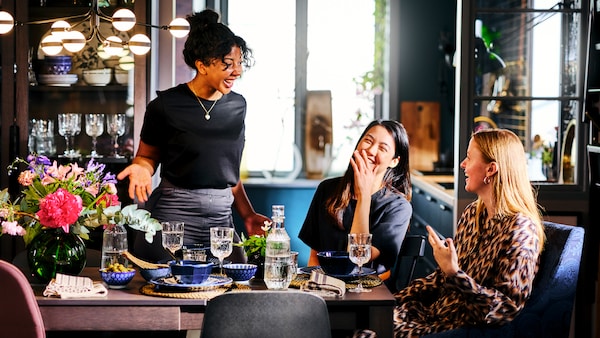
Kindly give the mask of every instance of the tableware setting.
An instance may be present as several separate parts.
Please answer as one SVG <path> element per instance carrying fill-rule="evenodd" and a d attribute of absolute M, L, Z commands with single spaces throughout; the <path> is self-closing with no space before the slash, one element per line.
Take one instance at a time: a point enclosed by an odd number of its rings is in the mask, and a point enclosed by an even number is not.
<path fill-rule="evenodd" d="M 128 268 L 118 263 L 117 263 L 104 269 L 100 269 L 101 280 L 106 283 L 108 287 L 112 289 L 116 289 L 125 288 L 129 282 L 133 279 L 136 273 L 136 270 L 132 268 Z"/>
<path fill-rule="evenodd" d="M 172 275 L 178 283 L 183 284 L 200 284 L 207 280 L 212 271 L 213 266 L 214 264 L 210 262 L 206 262 L 182 260 L 176 261 L 169 261 L 169 267 Z"/>
<path fill-rule="evenodd" d="M 171 255 L 175 260 L 177 259 L 175 256 L 175 252 L 179 250 L 183 247 L 184 233 L 184 222 L 176 221 L 169 221 L 165 222 L 161 222 L 162 228 L 162 245 Z"/>
<path fill-rule="evenodd" d="M 234 281 L 247 281 L 254 277 L 257 270 L 257 265 L 253 264 L 235 263 L 225 264 L 223 267 L 226 276 L 230 277 Z"/>
<path fill-rule="evenodd" d="M 326 275 L 346 281 L 356 280 L 363 277 L 374 275 L 376 274 L 376 270 L 369 268 L 363 267 L 362 272 L 359 272 L 358 267 L 355 267 L 350 273 L 346 274 L 333 274 L 327 273 L 323 270 L 321 266 L 310 266 L 308 267 L 303 267 L 299 268 L 299 273 L 310 274 L 313 270 L 317 270 L 321 269 Z"/>
<path fill-rule="evenodd" d="M 233 237 L 234 229 L 227 227 L 212 227 L 210 229 L 211 253 L 219 259 L 219 264 L 222 275 L 223 273 L 224 258 L 228 256 L 232 253 L 233 247 Z"/>
<path fill-rule="evenodd" d="M 71 158 L 75 158 L 80 157 L 79 151 L 73 149 L 74 141 L 74 137 L 81 132 L 81 114 L 77 113 L 62 113 L 58 115 L 58 128 L 59 134 L 65 138 L 65 150 L 63 154 L 59 155 L 59 157 Z"/>
<path fill-rule="evenodd" d="M 348 275 L 355 269 L 356 265 L 350 260 L 349 253 L 346 251 L 322 251 L 317 253 L 318 262 L 320 266 L 326 274 L 337 275 Z"/>
<path fill-rule="evenodd" d="M 139 271 L 141 276 L 147 281 L 155 280 L 158 279 L 170 276 L 171 275 L 171 271 L 169 267 L 144 268 L 139 267 Z"/>
<path fill-rule="evenodd" d="M 371 248 L 372 234 L 362 233 L 352 233 L 348 235 L 348 247 L 349 257 L 352 262 L 358 265 L 358 273 L 359 275 L 363 273 L 363 265 L 369 261 L 371 257 Z M 351 289 L 348 291 L 357 293 L 366 292 L 371 292 L 371 290 L 363 287 L 360 278 L 356 288 Z"/>
<path fill-rule="evenodd" d="M 232 278 L 222 275 L 210 275 L 201 283 L 181 283 L 174 277 L 164 277 L 148 281 L 158 290 L 180 292 L 189 292 L 210 291 L 224 286 L 233 282 Z"/>

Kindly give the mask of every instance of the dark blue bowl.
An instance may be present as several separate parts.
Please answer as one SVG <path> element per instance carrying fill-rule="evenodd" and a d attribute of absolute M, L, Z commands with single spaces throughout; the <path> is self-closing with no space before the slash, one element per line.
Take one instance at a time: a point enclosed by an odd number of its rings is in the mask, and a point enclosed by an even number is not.
<path fill-rule="evenodd" d="M 351 273 L 354 269 L 356 265 L 349 259 L 349 253 L 345 251 L 323 251 L 317 253 L 318 260 L 321 267 L 326 274 L 335 275 L 347 275 Z"/>
<path fill-rule="evenodd" d="M 140 273 L 145 280 L 148 281 L 155 280 L 160 278 L 169 276 L 170 274 L 170 268 L 168 267 L 158 267 L 160 268 L 145 269 L 141 268 L 139 269 Z"/>
<path fill-rule="evenodd" d="M 134 270 L 122 272 L 104 271 L 100 270 L 101 277 L 104 282 L 111 288 L 123 288 L 134 278 L 136 271 Z"/>
<path fill-rule="evenodd" d="M 170 261 L 169 266 L 172 274 L 180 283 L 187 284 L 200 284 L 204 282 L 209 276 L 212 271 L 213 263 L 209 262 L 192 261 L 186 260 L 179 261 Z"/>
<path fill-rule="evenodd" d="M 70 56 L 46 56 L 43 61 L 41 73 L 46 74 L 52 74 L 59 75 L 66 74 L 70 72 L 72 67 L 72 60 Z"/>
<path fill-rule="evenodd" d="M 236 264 L 225 264 L 223 267 L 224 273 L 234 281 L 247 281 L 251 279 L 255 274 L 257 270 L 257 265 L 253 264 L 245 264 L 240 263 Z"/>

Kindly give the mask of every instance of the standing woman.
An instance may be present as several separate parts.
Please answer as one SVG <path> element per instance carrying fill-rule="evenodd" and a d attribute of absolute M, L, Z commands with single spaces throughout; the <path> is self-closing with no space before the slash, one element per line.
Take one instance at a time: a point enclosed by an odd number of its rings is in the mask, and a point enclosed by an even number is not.
<path fill-rule="evenodd" d="M 239 176 L 241 157 L 245 142 L 245 128 L 246 102 L 243 96 L 232 91 L 233 83 L 251 63 L 251 51 L 241 37 L 237 36 L 226 26 L 219 22 L 219 15 L 210 9 L 186 17 L 191 27 L 183 52 L 186 64 L 197 72 L 191 81 L 157 93 L 157 97 L 148 104 L 141 132 L 141 139 L 137 153 L 131 164 L 118 175 L 119 181 L 129 177 L 129 195 L 141 202 L 147 202 L 146 207 L 156 219 L 163 221 L 185 221 L 184 245 L 201 244 L 208 248 L 210 243 L 209 228 L 215 226 L 233 227 L 232 205 L 243 219 L 248 234 L 261 233 L 260 227 L 268 218 L 255 212 L 248 199 Z M 144 259 L 155 261 L 169 258 L 167 251 L 162 247 L 159 233 L 150 246 L 142 240 L 134 241 L 134 253 Z M 152 176 L 161 165 L 161 181 L 158 188 L 152 192 Z M 234 253 L 229 258 L 233 261 L 245 261 L 242 248 L 234 246 Z M 236 233 L 234 242 L 240 242 Z"/>
<path fill-rule="evenodd" d="M 543 226 L 534 191 L 527 174 L 527 163 L 523 146 L 519 138 L 511 131 L 502 129 L 487 129 L 474 133 L 469 143 L 466 158 L 460 163 L 466 177 L 465 191 L 477 194 L 477 199 L 466 207 L 458 223 L 455 239 L 440 240 L 431 227 L 427 227 L 434 257 L 440 267 L 427 277 L 416 279 L 407 287 L 396 294 L 395 337 L 415 337 L 465 326 L 486 325 L 499 325 L 512 320 L 521 310 L 531 293 L 533 280 L 538 269 L 539 257 L 544 241 Z"/>
<path fill-rule="evenodd" d="M 411 196 L 411 186 L 409 170 L 409 146 L 407 133 L 399 122 L 390 120 L 375 120 L 368 125 L 359 140 L 344 176 L 324 180 L 318 186 L 298 237 L 311 248 L 308 266 L 318 265 L 317 252 L 331 250 L 347 251 L 347 234 L 352 233 L 372 233 L 372 254 L 371 259 L 376 270 L 380 273 L 390 270 L 394 264 L 408 228 L 409 222 L 412 215 L 412 207 L 409 201 Z"/>

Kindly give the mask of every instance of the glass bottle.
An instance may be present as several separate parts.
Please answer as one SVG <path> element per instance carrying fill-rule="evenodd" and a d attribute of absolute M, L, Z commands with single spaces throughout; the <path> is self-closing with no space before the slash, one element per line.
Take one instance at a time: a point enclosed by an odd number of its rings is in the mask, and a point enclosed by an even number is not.
<path fill-rule="evenodd" d="M 101 264 L 101 269 L 105 269 L 111 264 L 120 263 L 126 267 L 130 266 L 128 260 L 123 254 L 128 248 L 127 233 L 126 228 L 122 225 L 117 224 L 107 226 L 103 233 L 102 257 Z"/>
<path fill-rule="evenodd" d="M 290 266 L 290 238 L 285 229 L 284 224 L 284 205 L 272 205 L 272 227 L 266 239 L 266 244 L 264 276 L 264 281 L 268 289 L 282 290 L 287 289 L 291 281 L 293 275 Z"/>

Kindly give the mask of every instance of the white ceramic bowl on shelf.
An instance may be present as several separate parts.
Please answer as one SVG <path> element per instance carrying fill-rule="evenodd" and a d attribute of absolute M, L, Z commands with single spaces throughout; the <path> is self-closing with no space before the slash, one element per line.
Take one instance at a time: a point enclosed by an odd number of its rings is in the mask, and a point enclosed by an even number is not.
<path fill-rule="evenodd" d="M 95 86 L 104 86 L 110 83 L 112 75 L 112 69 L 108 68 L 101 69 L 83 70 L 82 75 L 83 75 L 83 79 L 88 85 Z"/>

